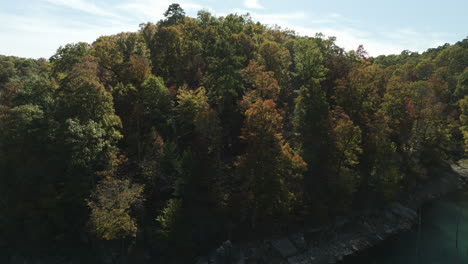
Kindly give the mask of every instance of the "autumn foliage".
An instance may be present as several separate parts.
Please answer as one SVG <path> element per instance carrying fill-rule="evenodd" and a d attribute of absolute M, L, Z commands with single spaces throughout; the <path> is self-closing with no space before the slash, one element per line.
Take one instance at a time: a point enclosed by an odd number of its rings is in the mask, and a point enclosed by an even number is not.
<path fill-rule="evenodd" d="M 188 17 L 179 5 L 173 3 L 166 12 L 163 21 L 143 23 L 138 31 L 100 37 L 91 44 L 81 42 L 60 47 L 50 59 L 37 60 L 0 56 L 0 255 L 70 254 L 70 249 L 82 252 L 82 263 L 102 262 L 99 257 L 103 248 L 131 263 L 143 255 L 158 263 L 196 263 L 196 257 L 205 254 L 222 241 L 243 241 L 277 234 L 305 226 L 325 224 L 341 217 L 393 201 L 431 177 L 431 167 L 443 168 L 448 160 L 456 161 L 466 155 L 468 141 L 468 39 L 419 53 L 404 51 L 400 54 L 371 57 L 361 45 L 356 51 L 347 51 L 336 45 L 335 38 L 301 36 L 295 32 L 254 22 L 250 16 L 233 14 L 219 18 L 201 10 L 195 18 Z"/>

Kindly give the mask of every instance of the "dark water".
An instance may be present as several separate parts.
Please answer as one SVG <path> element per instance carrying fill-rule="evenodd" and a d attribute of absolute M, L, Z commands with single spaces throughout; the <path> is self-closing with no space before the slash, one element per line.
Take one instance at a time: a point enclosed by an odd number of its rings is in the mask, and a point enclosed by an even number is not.
<path fill-rule="evenodd" d="M 352 257 L 343 261 L 343 264 L 417 264 L 457 264 L 459 263 L 468 264 L 468 191 L 459 191 L 441 199 L 429 203 L 423 206 L 422 209 L 420 233 L 418 225 L 412 230 L 394 237 L 384 242 L 380 245 L 367 251 L 356 257 Z M 457 240 L 457 222 L 458 224 L 458 243 Z"/>

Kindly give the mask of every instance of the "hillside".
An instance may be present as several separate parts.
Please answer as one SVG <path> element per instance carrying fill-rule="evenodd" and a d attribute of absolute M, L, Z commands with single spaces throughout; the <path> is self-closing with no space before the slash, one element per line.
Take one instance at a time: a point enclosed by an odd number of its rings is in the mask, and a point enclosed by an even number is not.
<path fill-rule="evenodd" d="M 404 191 L 430 180 L 432 176 L 429 169 L 464 157 L 468 138 L 468 39 L 428 50 L 422 54 L 406 51 L 396 55 L 369 57 L 362 45 L 349 53 L 335 44 L 335 39 L 322 36 L 301 36 L 292 31 L 260 24 L 247 15 L 214 16 L 206 11 L 199 11 L 196 18 L 187 17 L 180 5 L 172 4 L 161 21 L 141 24 L 139 31 L 101 37 L 90 44 L 82 42 L 64 45 L 51 58 L 38 60 L 0 56 L 0 251 L 3 256 L 80 255 L 89 262 L 101 254 L 140 262 L 143 257 L 168 263 L 190 263 L 225 240 L 244 241 L 305 226 L 322 225 L 362 209 L 376 207 L 398 199 Z"/>

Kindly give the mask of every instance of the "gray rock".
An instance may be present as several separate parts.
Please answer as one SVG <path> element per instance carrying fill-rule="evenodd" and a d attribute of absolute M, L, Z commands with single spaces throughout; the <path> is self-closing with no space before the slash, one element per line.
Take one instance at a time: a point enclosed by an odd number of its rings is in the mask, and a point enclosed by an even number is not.
<path fill-rule="evenodd" d="M 308 228 L 307 231 L 308 233 L 312 234 L 321 232 L 326 228 L 324 227 L 318 227 L 314 228 Z"/>
<path fill-rule="evenodd" d="M 293 245 L 289 239 L 284 238 L 282 239 L 273 240 L 272 239 L 271 244 L 280 254 L 283 258 L 287 258 L 292 256 L 298 254 L 298 252 L 297 248 Z"/>
<path fill-rule="evenodd" d="M 223 242 L 221 246 L 216 249 L 214 258 L 214 262 L 218 264 L 230 263 L 234 263 L 237 259 L 237 257 L 235 256 L 232 244 L 228 239 L 227 241 Z"/>
<path fill-rule="evenodd" d="M 385 210 L 384 214 L 385 218 L 391 221 L 394 220 L 394 216 L 391 211 L 387 210 Z"/>
<path fill-rule="evenodd" d="M 412 222 L 415 218 L 416 220 L 417 215 L 415 211 L 409 208 L 405 207 L 398 203 L 392 203 L 390 206 L 391 209 L 394 214 L 403 217 Z"/>
<path fill-rule="evenodd" d="M 302 233 L 297 233 L 290 236 L 291 243 L 292 242 L 297 248 L 301 250 L 305 250 L 307 248 L 307 244 Z"/>
<path fill-rule="evenodd" d="M 199 258 L 197 262 L 195 263 L 198 264 L 209 264 L 209 260 L 205 258 Z"/>
<path fill-rule="evenodd" d="M 10 259 L 10 263 L 13 264 L 22 264 L 27 263 L 25 258 L 24 258 L 20 256 L 12 256 Z"/>

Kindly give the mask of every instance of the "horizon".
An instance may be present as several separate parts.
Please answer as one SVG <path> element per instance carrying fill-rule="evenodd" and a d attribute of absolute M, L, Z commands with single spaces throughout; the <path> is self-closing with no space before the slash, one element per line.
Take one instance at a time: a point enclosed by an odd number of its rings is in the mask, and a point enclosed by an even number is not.
<path fill-rule="evenodd" d="M 0 55 L 34 58 L 50 58 L 59 47 L 71 43 L 84 42 L 91 43 L 100 36 L 137 31 L 140 23 L 151 22 L 155 23 L 163 18 L 163 13 L 171 3 L 178 2 L 189 17 L 196 17 L 198 10 L 206 10 L 216 17 L 221 17 L 231 13 L 242 14 L 249 13 L 253 21 L 272 26 L 277 25 L 284 29 L 294 30 L 298 34 L 313 37 L 317 33 L 336 37 L 336 43 L 347 51 L 355 50 L 361 43 L 371 56 L 398 54 L 405 50 L 420 53 L 447 43 L 453 44 L 464 39 L 467 35 L 462 26 L 468 24 L 468 19 L 462 12 L 468 8 L 468 3 L 454 0 L 447 0 L 444 6 L 436 6 L 434 1 L 414 1 L 407 3 L 399 0 L 390 4 L 375 4 L 368 0 L 364 0 L 359 3 L 348 3 L 343 0 L 336 0 L 330 3 L 295 1 L 286 7 L 277 1 L 247 0 L 226 1 L 220 4 L 212 0 L 175 1 L 127 0 L 107 0 L 103 1 L 83 0 L 39 0 L 31 3 L 26 0 L 20 0 L 13 2 L 3 2 L 4 10 L 0 12 L 0 41 Z M 417 8 L 419 4 L 424 4 L 424 8 Z"/>

